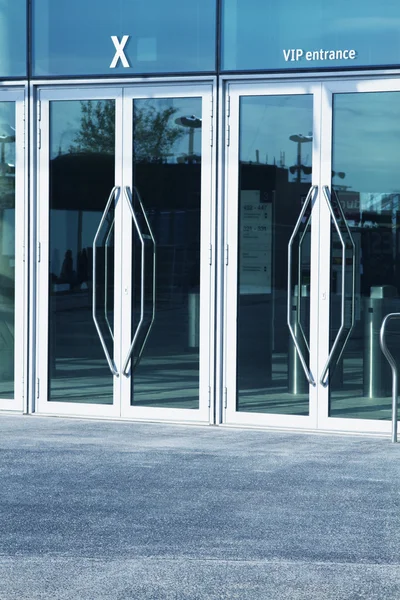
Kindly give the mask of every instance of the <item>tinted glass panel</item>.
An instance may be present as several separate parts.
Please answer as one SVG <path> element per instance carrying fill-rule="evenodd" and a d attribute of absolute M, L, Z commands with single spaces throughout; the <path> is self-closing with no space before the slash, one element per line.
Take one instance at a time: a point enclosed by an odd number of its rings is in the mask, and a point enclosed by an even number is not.
<path fill-rule="evenodd" d="M 86 0 L 83 11 L 81 0 L 35 0 L 34 5 L 34 75 L 120 74 L 139 73 L 206 71 L 215 70 L 215 0 L 171 0 L 167 2 L 160 0 L 118 0 L 114 3 L 107 0 Z M 120 57 L 116 56 L 116 47 L 121 49 Z M 124 46 L 123 36 L 129 36 Z M 111 36 L 117 37 L 115 46 Z M 112 67 L 114 57 L 118 59 Z"/>
<path fill-rule="evenodd" d="M 133 326 L 132 337 L 138 332 L 133 353 L 132 405 L 141 406 L 199 409 L 200 287 L 200 234 L 202 102 L 201 98 L 138 99 L 134 101 L 133 162 L 134 184 L 133 203 L 144 247 L 134 226 L 132 231 L 133 245 Z M 153 242 L 154 238 L 156 255 L 155 284 L 155 295 L 153 295 Z M 141 300 L 143 292 L 144 308 L 141 316 Z M 142 327 L 137 330 L 142 319 Z"/>
<path fill-rule="evenodd" d="M 76 402 L 111 404 L 113 400 L 113 379 L 100 340 L 99 333 L 103 337 L 105 349 L 113 360 L 114 302 L 114 203 L 110 204 L 108 212 L 100 225 L 114 181 L 115 157 L 115 104 L 113 100 L 82 101 L 52 101 L 50 108 L 50 204 L 49 223 L 50 227 L 49 270 L 49 390 L 50 400 Z M 100 331 L 96 331 L 92 313 L 92 302 L 95 297 L 94 315 Z M 94 250 L 96 270 L 93 277 Z"/>
<path fill-rule="evenodd" d="M 26 75 L 27 56 L 26 49 L 27 26 L 26 11 L 27 4 L 26 0 L 0 0 L 0 77 L 18 77 Z"/>
<path fill-rule="evenodd" d="M 15 104 L 10 102 L 0 102 L 0 109 L 0 397 L 6 399 L 14 398 L 14 329 L 15 307 Z"/>
<path fill-rule="evenodd" d="M 310 0 L 303 2 L 288 0 L 281 2 L 274 0 L 223 0 L 223 29 L 222 66 L 226 70 L 267 69 L 302 69 L 334 67 L 357 67 L 363 65 L 377 65 L 398 64 L 400 60 L 400 4 L 394 0 L 351 0 Z"/>
<path fill-rule="evenodd" d="M 355 250 L 354 313 L 354 325 L 350 320 L 352 285 L 352 250 L 349 235 L 343 237 L 346 244 L 346 258 L 343 266 L 343 251 L 337 230 L 332 227 L 331 306 L 331 348 L 341 323 L 341 312 L 344 288 L 344 308 L 345 336 L 341 343 L 348 337 L 342 356 L 336 357 L 333 363 L 336 367 L 331 377 L 330 416 L 363 419 L 389 419 L 391 415 L 391 370 L 380 348 L 379 333 L 382 321 L 386 314 L 400 311 L 400 172 L 398 166 L 400 162 L 400 92 L 339 94 L 333 97 L 333 172 L 332 187 L 336 205 L 340 201 Z M 388 347 L 399 362 L 400 357 L 400 326 L 395 320 L 388 328 Z M 342 222 L 340 229 L 344 231 Z"/>
<path fill-rule="evenodd" d="M 311 184 L 312 156 L 313 96 L 309 95 L 301 96 L 242 97 L 240 101 L 239 227 L 238 320 L 237 330 L 238 342 L 238 392 L 237 407 L 238 411 L 299 415 L 309 415 L 308 384 L 287 325 L 288 263 L 288 245 Z M 309 364 L 310 258 L 311 222 L 308 210 L 292 243 L 292 269 L 290 275 L 291 324 L 307 363 Z"/>

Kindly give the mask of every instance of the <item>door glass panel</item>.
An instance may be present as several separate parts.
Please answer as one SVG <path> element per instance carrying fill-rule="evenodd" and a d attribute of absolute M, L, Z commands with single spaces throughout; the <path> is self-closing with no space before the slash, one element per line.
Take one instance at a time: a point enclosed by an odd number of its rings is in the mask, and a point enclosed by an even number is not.
<path fill-rule="evenodd" d="M 335 417 L 367 419 L 389 419 L 391 415 L 391 371 L 380 349 L 379 332 L 385 314 L 400 311 L 400 263 L 399 259 L 400 191 L 400 92 L 378 93 L 335 94 L 333 105 L 333 160 L 332 187 L 342 206 L 355 246 L 355 323 L 331 381 L 330 396 L 330 415 Z M 337 332 L 341 306 L 342 257 L 336 233 L 331 240 L 331 343 Z M 388 346 L 398 361 L 400 357 L 400 329 L 395 323 L 388 328 Z M 351 262 L 346 256 L 345 277 L 350 277 Z"/>
<path fill-rule="evenodd" d="M 238 345 L 237 372 L 237 410 L 280 414 L 309 415 L 308 384 L 289 332 L 287 321 L 288 245 L 311 184 L 313 111 L 313 99 L 311 95 L 297 95 L 241 97 L 240 102 L 238 272 L 238 313 L 237 336 Z M 310 278 L 310 214 L 308 211 L 293 242 L 291 282 L 291 313 L 292 325 L 308 365 Z"/>
<path fill-rule="evenodd" d="M 202 98 L 135 99 L 134 105 L 133 158 L 133 197 L 135 214 L 140 215 L 139 198 L 142 202 L 155 242 L 156 249 L 155 304 L 155 318 L 147 340 L 140 336 L 133 354 L 136 362 L 132 378 L 132 405 L 193 409 L 199 408 L 199 390 L 200 270 L 201 137 Z M 141 244 L 134 225 L 132 229 L 133 249 L 133 321 L 132 336 L 134 336 L 140 319 L 141 291 L 144 290 L 144 321 L 147 329 L 151 324 L 153 307 L 153 288 L 152 283 L 153 255 L 150 247 L 145 250 L 144 277 L 141 270 Z M 143 233 L 148 232 L 146 221 L 141 217 L 138 222 Z M 138 355 L 144 342 L 143 352 L 138 362 Z"/>
<path fill-rule="evenodd" d="M 15 105 L 11 102 L 0 102 L 0 241 L 0 354 L 0 398 L 7 399 L 14 399 L 14 335 L 15 305 Z"/>
<path fill-rule="evenodd" d="M 49 305 L 49 399 L 56 401 L 113 404 L 113 378 L 107 363 L 92 316 L 93 268 L 93 242 L 111 191 L 114 185 L 115 161 L 115 104 L 113 100 L 73 101 L 50 102 L 50 186 Z M 99 231 L 96 247 L 96 292 L 97 300 L 95 314 L 109 354 L 113 358 L 114 288 L 114 208 L 113 203 Z"/>

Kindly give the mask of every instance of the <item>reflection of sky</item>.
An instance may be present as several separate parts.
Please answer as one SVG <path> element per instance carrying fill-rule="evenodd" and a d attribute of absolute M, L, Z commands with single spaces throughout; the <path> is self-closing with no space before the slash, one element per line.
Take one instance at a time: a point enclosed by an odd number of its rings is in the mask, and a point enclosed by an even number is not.
<path fill-rule="evenodd" d="M 313 124 L 313 99 L 311 95 L 299 96 L 287 96 L 262 96 L 242 97 L 240 101 L 240 160 L 246 162 L 256 162 L 257 150 L 259 154 L 259 159 L 261 163 L 275 164 L 280 165 L 282 152 L 284 154 L 284 164 L 287 168 L 297 165 L 297 144 L 289 139 L 291 135 L 298 134 L 307 135 L 312 134 Z M 312 144 L 307 142 L 301 145 L 301 154 L 302 164 L 306 166 L 312 166 Z M 309 181 L 310 177 L 303 174 L 302 181 Z M 291 176 L 292 180 L 296 176 Z"/>
<path fill-rule="evenodd" d="M 80 129 L 82 111 L 81 110 L 81 101 L 75 100 L 70 101 L 55 101 L 51 102 L 50 133 L 50 157 L 54 158 L 60 154 L 64 154 L 69 152 L 70 147 L 76 143 L 76 137 Z M 158 99 L 153 99 L 139 100 L 140 107 L 147 106 L 155 107 L 159 112 L 171 107 L 176 109 L 176 113 L 170 118 L 170 125 L 174 127 L 181 127 L 175 124 L 175 119 L 181 116 L 195 116 L 201 118 L 202 107 L 200 98 L 162 98 Z M 172 147 L 168 158 L 168 162 L 176 162 L 179 157 L 188 153 L 189 143 L 189 127 L 182 127 L 183 135 Z M 193 146 L 195 154 L 201 155 L 201 128 L 194 130 Z M 93 104 L 98 104 L 95 99 Z"/>
<path fill-rule="evenodd" d="M 398 64 L 400 60 L 400 5 L 399 1 L 355 0 L 308 0 L 304 2 L 297 0 L 287 0 L 280 2 L 273 0 L 223 0 L 223 69 L 270 69 L 311 68 L 389 64 Z M 285 62 L 282 49 L 301 48 L 305 50 L 334 49 L 355 49 L 359 55 L 353 60 Z"/>
<path fill-rule="evenodd" d="M 339 94 L 334 97 L 333 130 L 333 171 L 345 171 L 346 177 L 340 183 L 349 187 L 353 190 L 368 193 L 391 193 L 400 192 L 400 92 L 395 92 L 378 93 Z"/>

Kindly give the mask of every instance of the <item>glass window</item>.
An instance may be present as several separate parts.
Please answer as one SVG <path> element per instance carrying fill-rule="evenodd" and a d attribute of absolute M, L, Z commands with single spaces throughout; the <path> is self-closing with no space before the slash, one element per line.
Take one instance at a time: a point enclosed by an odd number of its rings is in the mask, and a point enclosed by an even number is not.
<path fill-rule="evenodd" d="M 330 2 L 323 0 L 310 0 L 303 2 L 288 0 L 280 3 L 275 0 L 223 0 L 223 18 L 222 66 L 224 70 L 309 69 L 314 68 L 345 67 L 398 64 L 400 60 L 400 3 L 396 0 L 351 0 L 334 0 Z"/>
<path fill-rule="evenodd" d="M 33 71 L 34 75 L 115 75 L 136 73 L 215 71 L 216 0 L 171 0 L 167 2 L 160 0 L 119 0 L 112 2 L 101 0 L 86 0 L 83 11 L 81 0 L 35 0 L 33 14 Z"/>
<path fill-rule="evenodd" d="M 26 0 L 0 0 L 0 77 L 17 77 L 26 76 L 27 59 L 26 44 L 26 30 L 27 26 L 26 9 Z"/>

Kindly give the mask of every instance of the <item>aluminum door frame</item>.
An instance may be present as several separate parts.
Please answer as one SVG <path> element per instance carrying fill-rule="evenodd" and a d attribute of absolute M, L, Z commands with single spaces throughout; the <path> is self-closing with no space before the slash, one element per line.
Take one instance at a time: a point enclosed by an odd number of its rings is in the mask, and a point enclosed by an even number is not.
<path fill-rule="evenodd" d="M 121 413 L 123 417 L 138 420 L 207 423 L 213 422 L 213 399 L 214 331 L 212 324 L 214 317 L 214 289 L 215 267 L 213 233 L 215 226 L 215 135 L 213 127 L 214 86 L 210 83 L 157 83 L 146 85 L 137 85 L 124 88 L 124 114 L 123 185 L 132 188 L 133 176 L 132 168 L 133 164 L 133 108 L 134 100 L 163 98 L 202 98 L 202 125 L 201 194 L 200 301 L 199 409 L 195 409 L 131 406 L 131 393 L 130 376 L 121 375 L 121 396 L 122 400 Z M 131 314 L 132 290 L 131 279 L 132 236 L 131 219 L 126 201 L 123 206 L 123 246 L 124 266 L 123 284 L 124 293 L 122 299 L 122 343 L 127 352 L 131 342 Z"/>
<path fill-rule="evenodd" d="M 237 330 L 238 250 L 238 217 L 239 163 L 239 119 L 240 97 L 247 96 L 289 95 L 313 95 L 313 118 L 312 185 L 320 186 L 321 110 L 321 83 L 313 81 L 285 82 L 279 83 L 253 82 L 228 83 L 226 91 L 225 129 L 226 133 L 225 164 L 225 254 L 224 359 L 223 423 L 227 425 L 237 425 L 303 429 L 316 429 L 318 416 L 317 386 L 310 385 L 309 408 L 309 416 L 259 413 L 236 411 L 237 387 L 236 361 L 237 351 Z M 319 231 L 319 194 L 314 203 L 312 216 L 313 224 L 311 231 L 311 280 L 310 303 L 310 369 L 316 379 L 319 367 L 318 344 L 319 298 L 319 246 L 320 242 Z"/>
<path fill-rule="evenodd" d="M 0 86 L 0 102 L 14 102 L 16 119 L 15 166 L 15 280 L 14 323 L 14 396 L 13 400 L 0 398 L 0 410 L 24 412 L 28 384 L 26 375 L 27 365 L 28 332 L 27 327 L 27 284 L 26 235 L 27 221 L 26 217 L 28 192 L 27 187 L 27 150 L 25 142 L 26 136 L 26 89 L 21 87 Z"/>
<path fill-rule="evenodd" d="M 76 416 L 120 417 L 120 388 L 119 377 L 113 376 L 113 404 L 89 404 L 74 402 L 53 401 L 49 399 L 48 373 L 49 341 L 49 195 L 50 103 L 56 101 L 115 100 L 115 186 L 122 186 L 122 88 L 114 86 L 106 87 L 77 86 L 73 87 L 41 88 L 37 89 L 37 132 L 38 136 L 37 165 L 38 178 L 37 183 L 37 308 L 36 312 L 37 326 L 35 405 L 35 412 L 41 414 Z M 118 372 L 121 359 L 121 276 L 121 233 L 120 229 L 122 221 L 121 202 L 117 202 L 115 210 L 114 296 L 114 359 Z M 108 199 L 104 198 L 104 209 Z M 107 366 L 105 355 L 104 360 Z"/>
<path fill-rule="evenodd" d="M 361 433 L 390 434 L 391 430 L 391 420 L 386 421 L 369 419 L 348 419 L 329 416 L 329 386 L 323 386 L 319 380 L 329 354 L 330 290 L 330 267 L 331 263 L 330 250 L 331 222 L 327 202 L 321 201 L 320 232 L 321 240 L 320 275 L 319 273 L 321 291 L 319 341 L 320 355 L 321 359 L 318 380 L 318 396 L 319 400 L 318 423 L 318 428 L 324 430 Z M 322 84 L 322 109 L 321 186 L 331 187 L 332 159 L 333 104 L 333 97 L 337 94 L 400 91 L 400 79 L 386 78 L 372 78 L 357 78 L 332 80 Z"/>

